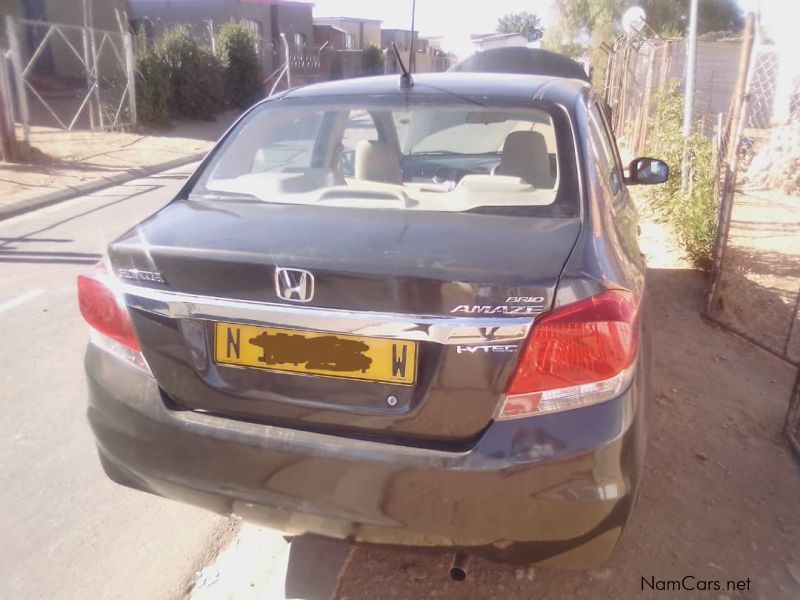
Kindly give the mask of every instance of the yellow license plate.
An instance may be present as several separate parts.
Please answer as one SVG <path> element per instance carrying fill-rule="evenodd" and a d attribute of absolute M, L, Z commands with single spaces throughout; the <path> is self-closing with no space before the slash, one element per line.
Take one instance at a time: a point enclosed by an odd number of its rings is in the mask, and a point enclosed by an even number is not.
<path fill-rule="evenodd" d="M 229 323 L 215 323 L 215 359 L 217 363 L 264 369 L 283 372 L 308 374 L 407 385 L 415 384 L 417 356 L 417 346 L 415 342 L 271 328 Z"/>

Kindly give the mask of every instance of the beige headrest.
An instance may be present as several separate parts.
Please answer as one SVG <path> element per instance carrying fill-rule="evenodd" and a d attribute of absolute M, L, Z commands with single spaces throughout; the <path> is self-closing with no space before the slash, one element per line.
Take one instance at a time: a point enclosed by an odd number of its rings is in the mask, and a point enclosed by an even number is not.
<path fill-rule="evenodd" d="M 500 165 L 497 170 L 497 174 L 519 177 L 537 188 L 553 188 L 554 182 L 550 167 L 549 155 L 544 137 L 541 133 L 530 131 L 514 131 L 507 136 L 504 143 Z"/>
<path fill-rule="evenodd" d="M 357 144 L 355 152 L 355 179 L 397 184 L 402 184 L 402 173 L 399 158 L 396 152 L 383 142 L 373 141 L 362 141 Z"/>

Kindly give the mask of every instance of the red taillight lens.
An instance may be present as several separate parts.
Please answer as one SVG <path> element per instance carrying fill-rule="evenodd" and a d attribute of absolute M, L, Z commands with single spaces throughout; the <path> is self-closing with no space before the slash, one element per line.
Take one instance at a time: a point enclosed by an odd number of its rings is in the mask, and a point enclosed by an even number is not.
<path fill-rule="evenodd" d="M 112 281 L 103 263 L 98 263 L 90 274 L 78 276 L 78 294 L 80 311 L 86 322 L 97 331 L 110 338 L 137 352 L 140 352 L 140 345 L 135 335 L 130 317 L 124 305 L 119 302 L 112 288 Z"/>
<path fill-rule="evenodd" d="M 607 396 L 610 389 L 618 387 L 617 378 L 627 370 L 636 358 L 638 343 L 638 302 L 630 292 L 613 289 L 548 313 L 535 323 L 506 391 L 507 398 L 500 416 L 506 418 L 582 406 Z"/>

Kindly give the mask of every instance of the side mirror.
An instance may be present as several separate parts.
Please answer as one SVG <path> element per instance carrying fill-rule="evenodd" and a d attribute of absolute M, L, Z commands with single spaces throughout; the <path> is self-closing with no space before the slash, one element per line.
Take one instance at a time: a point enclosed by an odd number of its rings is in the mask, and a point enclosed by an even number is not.
<path fill-rule="evenodd" d="M 626 185 L 647 185 L 660 184 L 666 182 L 669 176 L 669 166 L 663 161 L 658 159 L 646 157 L 635 158 L 629 165 L 628 170 L 628 176 L 626 180 Z"/>

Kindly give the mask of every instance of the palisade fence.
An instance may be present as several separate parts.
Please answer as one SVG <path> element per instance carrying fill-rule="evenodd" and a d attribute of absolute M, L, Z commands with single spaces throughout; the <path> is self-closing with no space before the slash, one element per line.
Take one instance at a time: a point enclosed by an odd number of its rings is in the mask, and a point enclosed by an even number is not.
<path fill-rule="evenodd" d="M 706 135 L 713 138 L 715 179 L 714 199 L 718 212 L 718 231 L 705 316 L 789 363 L 800 367 L 800 144 L 800 64 L 792 52 L 776 43 L 759 39 L 751 23 L 741 38 L 698 41 L 694 117 Z M 654 117 L 654 95 L 672 84 L 683 94 L 686 40 L 669 40 L 636 32 L 619 38 L 608 50 L 609 56 L 604 93 L 612 115 L 612 123 L 624 152 L 636 156 L 644 154 L 660 129 Z M 789 440 L 800 457 L 800 369 L 785 424 Z"/>
<path fill-rule="evenodd" d="M 28 141 L 31 124 L 60 128 L 64 130 L 83 129 L 120 129 L 136 123 L 135 87 L 133 46 L 131 34 L 17 18 L 7 16 L 5 24 L 9 43 L 12 72 L 10 87 L 14 90 L 14 116 L 22 126 L 24 140 Z"/>

